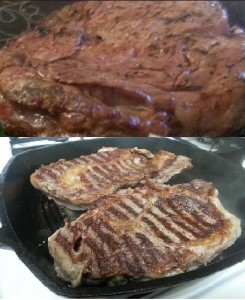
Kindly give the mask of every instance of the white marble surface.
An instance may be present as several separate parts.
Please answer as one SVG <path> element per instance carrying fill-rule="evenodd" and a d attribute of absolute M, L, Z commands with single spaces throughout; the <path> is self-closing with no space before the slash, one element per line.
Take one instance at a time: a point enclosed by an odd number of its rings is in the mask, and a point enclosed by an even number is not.
<path fill-rule="evenodd" d="M 157 297 L 158 298 L 172 298 L 191 299 L 195 298 L 206 299 L 231 299 L 245 299 L 245 261 L 242 262 L 222 271 L 204 278 L 189 282 L 171 290 L 164 294 Z M 41 283 L 19 259 L 13 250 L 6 250 L 0 249 L 0 298 L 5 299 L 60 299 L 61 297 L 53 293 Z M 0 172 L 11 156 L 11 152 L 9 144 L 8 138 L 0 138 Z"/>

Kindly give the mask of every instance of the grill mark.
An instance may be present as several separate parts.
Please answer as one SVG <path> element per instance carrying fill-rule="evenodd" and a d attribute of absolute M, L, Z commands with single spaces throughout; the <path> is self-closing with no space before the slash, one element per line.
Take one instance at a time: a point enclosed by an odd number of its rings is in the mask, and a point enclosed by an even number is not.
<path fill-rule="evenodd" d="M 197 235 L 197 238 L 199 238 L 206 235 L 206 234 L 209 229 L 205 227 L 202 223 L 195 220 L 194 216 L 190 214 L 185 211 L 185 213 L 177 207 L 172 202 L 174 201 L 169 201 L 169 205 L 172 209 L 177 215 L 179 214 L 183 220 L 189 224 L 193 227 L 194 227 L 199 231 Z M 194 217 L 194 221 L 193 219 Z M 186 213 L 188 214 L 185 214 Z"/>
<path fill-rule="evenodd" d="M 104 168 L 108 173 L 109 171 L 109 174 L 114 174 L 115 172 L 115 170 L 111 164 L 106 164 L 105 163 Z"/>
<path fill-rule="evenodd" d="M 44 166 L 39 170 L 37 171 L 40 172 L 44 175 L 48 175 L 50 172 L 51 171 L 55 168 L 49 168 L 45 166 Z"/>
<path fill-rule="evenodd" d="M 100 222 L 92 222 L 90 225 L 90 227 L 100 240 L 102 244 L 105 244 L 110 252 L 110 255 L 118 249 L 118 243 L 115 238 L 114 234 L 115 234 L 114 230 L 106 223 L 101 220 L 98 221 Z"/>
<path fill-rule="evenodd" d="M 134 206 L 136 206 L 137 209 L 142 213 L 145 207 L 145 199 L 142 198 L 142 200 L 130 195 L 125 196 L 132 202 Z"/>
<path fill-rule="evenodd" d="M 101 151 L 103 152 L 99 152 L 98 151 L 97 156 L 104 160 L 104 162 L 107 162 L 107 159 L 109 155 L 109 153 L 104 151 L 105 152 Z"/>
<path fill-rule="evenodd" d="M 134 195 L 126 195 L 135 205 L 142 209 L 143 209 L 145 205 L 144 205 L 146 201 L 145 200 L 140 193 L 139 195 L 138 193 L 138 197 L 136 197 L 137 195 L 134 191 Z"/>
<path fill-rule="evenodd" d="M 98 263 L 96 255 L 94 253 L 93 249 L 91 249 L 91 247 L 86 243 L 84 243 L 84 247 L 90 250 L 90 252 L 88 256 L 91 262 L 91 267 L 94 273 L 95 272 L 100 273 L 100 267 Z"/>
<path fill-rule="evenodd" d="M 61 164 L 57 164 L 53 169 L 55 169 L 61 172 L 66 171 L 68 168 L 64 163 L 63 161 Z"/>
<path fill-rule="evenodd" d="M 134 273 L 144 273 L 146 270 L 146 264 L 137 247 L 134 241 L 126 234 L 121 237 L 123 240 L 128 249 L 129 249 L 132 256 L 132 259 L 135 261 L 134 266 Z"/>
<path fill-rule="evenodd" d="M 193 199 L 192 199 L 191 203 L 188 200 L 188 207 L 181 201 L 175 201 L 176 197 L 172 202 L 172 205 L 177 209 L 184 211 L 193 218 L 198 220 L 198 223 L 200 223 L 205 227 L 209 227 L 213 224 L 211 224 L 205 220 L 200 216 L 199 211 L 200 209 L 204 209 L 198 202 Z M 191 205 L 191 211 L 188 210 L 190 210 L 189 207 Z M 211 211 L 208 212 L 212 213 Z M 185 198 L 184 201 L 186 201 Z"/>
<path fill-rule="evenodd" d="M 201 217 L 202 222 L 205 223 L 210 226 L 211 225 L 213 225 L 217 223 L 217 219 L 220 219 L 220 215 L 213 209 L 212 211 L 211 206 L 212 205 L 213 208 L 213 205 L 211 204 L 208 205 L 210 206 L 201 205 L 201 204 L 198 200 L 192 199 L 191 200 L 191 204 L 188 200 L 187 206 L 189 206 L 191 205 L 191 209 L 195 214 L 196 216 L 197 214 L 200 219 Z M 194 203 L 194 207 L 192 204 L 192 203 Z M 185 206 L 182 204 L 181 202 L 182 206 Z M 185 198 L 184 201 L 186 201 Z M 209 220 L 206 220 L 207 219 Z"/>
<path fill-rule="evenodd" d="M 131 207 L 129 202 L 129 204 L 125 204 L 127 203 L 121 201 L 121 202 L 118 203 L 119 206 L 125 209 L 125 211 L 126 211 L 135 217 L 139 215 L 139 213 L 137 211 L 136 212 L 132 206 Z"/>
<path fill-rule="evenodd" d="M 72 161 L 64 161 L 62 164 L 69 168 L 70 167 L 75 165 L 76 164 Z"/>
<path fill-rule="evenodd" d="M 154 266 L 158 267 L 159 265 L 159 260 L 161 260 L 164 255 L 157 249 L 156 248 L 154 244 L 143 234 L 141 235 L 145 238 L 143 240 L 142 236 L 141 238 L 136 234 L 138 233 L 132 233 L 134 234 L 130 234 L 131 239 L 134 246 L 140 258 L 144 257 L 144 263 L 147 269 L 146 268 L 145 272 L 154 272 Z M 142 241 L 145 240 L 145 242 Z"/>
<path fill-rule="evenodd" d="M 60 172 L 54 169 L 48 168 L 46 168 L 42 170 L 43 175 L 47 178 L 57 179 L 57 177 L 61 175 Z M 49 181 L 49 179 L 45 179 L 48 181 Z"/>
<path fill-rule="evenodd" d="M 88 182 L 92 185 L 94 189 L 99 189 L 100 187 L 98 183 L 96 181 L 92 180 L 92 176 L 91 178 L 90 174 L 86 173 L 84 175 L 87 179 L 88 177 Z"/>
<path fill-rule="evenodd" d="M 100 230 L 105 230 L 109 232 L 102 232 L 108 236 L 106 238 L 104 235 L 100 237 L 102 241 L 106 240 L 106 242 L 113 252 L 114 257 L 116 257 L 117 261 L 117 262 L 121 268 L 122 272 L 126 272 L 130 270 L 132 271 L 134 266 L 134 263 L 130 262 L 125 256 L 125 252 L 120 244 L 120 240 L 116 239 L 120 239 L 113 229 L 109 224 L 102 221 Z M 99 233 L 99 230 L 96 230 L 96 234 Z M 113 266 L 113 269 L 115 269 L 115 266 Z"/>
<path fill-rule="evenodd" d="M 148 216 L 145 216 L 141 219 L 143 224 L 144 222 L 147 226 L 146 227 L 150 229 L 151 233 L 152 231 L 156 237 L 161 239 L 166 243 L 173 243 L 172 239 L 171 239 L 161 231 L 158 228 L 152 221 L 148 219 Z"/>
<path fill-rule="evenodd" d="M 78 175 L 80 176 L 79 177 L 82 182 L 86 184 L 91 184 L 91 183 L 85 174 L 86 173 L 82 173 Z"/>
<path fill-rule="evenodd" d="M 154 203 L 157 201 L 158 198 L 159 197 L 151 193 L 149 193 L 149 191 L 142 189 L 140 194 L 138 191 L 138 198 L 140 201 L 144 201 L 144 209 L 146 213 Z"/>
<path fill-rule="evenodd" d="M 98 186 L 102 186 L 103 181 L 101 177 L 99 177 L 95 172 L 91 173 L 93 172 L 89 172 L 89 177 L 95 180 L 92 180 L 92 182 L 96 182 L 97 187 Z"/>
<path fill-rule="evenodd" d="M 109 216 L 110 218 L 111 216 L 111 214 L 117 218 L 118 219 L 124 220 L 128 220 L 129 218 L 127 214 L 123 213 L 123 212 L 116 209 L 115 207 L 111 206 L 105 211 L 105 214 Z"/>
<path fill-rule="evenodd" d="M 152 257 L 154 263 L 155 261 L 156 265 L 164 256 L 164 253 L 158 250 L 157 248 L 149 239 L 145 234 L 138 232 L 136 232 L 135 235 L 138 240 L 143 244 L 143 246 L 145 245 Z M 140 247 L 143 248 L 145 247 Z"/>
<path fill-rule="evenodd" d="M 132 270 L 135 264 L 127 260 L 124 254 L 124 252 L 121 248 L 119 244 L 119 240 L 117 243 L 116 238 L 117 240 L 118 236 L 114 236 L 115 232 L 113 228 L 107 223 L 103 221 L 100 220 L 99 226 L 95 226 L 97 225 L 92 221 L 92 226 L 95 225 L 93 230 L 103 243 L 105 241 L 112 254 L 116 261 L 115 262 L 124 270 Z M 112 265 L 113 269 L 115 269 L 115 265 Z M 108 232 L 104 232 L 105 229 Z"/>
<path fill-rule="evenodd" d="M 130 262 L 125 255 L 125 254 L 122 248 L 120 246 L 120 249 L 118 250 L 116 254 L 120 263 L 120 265 L 122 273 L 126 273 L 127 274 L 128 272 L 132 272 L 133 269 L 134 271 L 134 265 L 131 260 Z"/>
<path fill-rule="evenodd" d="M 90 159 L 83 156 L 80 157 L 75 159 L 74 160 L 74 161 L 76 165 L 79 164 L 87 164 L 91 162 L 91 160 Z"/>
<path fill-rule="evenodd" d="M 145 272 L 153 271 L 152 270 L 152 268 L 156 265 L 158 264 L 158 260 L 152 251 L 152 249 L 141 245 L 139 244 L 143 244 L 141 242 L 134 234 L 132 237 L 130 236 L 136 252 L 144 262 L 145 268 Z"/>
<path fill-rule="evenodd" d="M 189 238 L 175 228 L 171 225 L 171 221 L 170 221 L 165 218 L 159 216 L 152 211 L 150 212 L 152 216 L 158 220 L 158 222 L 159 222 L 166 228 L 170 231 L 180 239 L 180 241 L 186 242 L 190 240 L 190 238 Z"/>
<path fill-rule="evenodd" d="M 57 176 L 59 176 L 59 177 L 63 175 L 64 173 L 65 175 L 66 170 L 61 167 L 57 167 L 59 166 L 56 167 L 51 169 L 55 172 L 56 172 Z"/>
<path fill-rule="evenodd" d="M 36 172 L 38 173 L 34 175 L 41 181 L 44 181 L 45 183 L 45 187 L 48 180 L 49 180 L 49 176 L 42 171 L 38 172 Z"/>
<path fill-rule="evenodd" d="M 97 154 L 92 154 L 83 158 L 88 164 L 96 164 L 94 163 L 99 164 L 104 164 L 105 162 L 101 160 L 97 157 Z M 107 161 L 106 163 L 108 163 Z"/>
<path fill-rule="evenodd" d="M 135 216 L 137 216 L 136 212 L 132 209 L 130 209 L 130 207 L 126 205 L 120 201 L 120 202 L 113 204 L 116 208 L 118 210 L 129 217 L 127 218 L 130 219 L 135 218 Z"/>
<path fill-rule="evenodd" d="M 117 167 L 117 169 L 120 173 L 124 173 L 128 174 L 129 173 L 128 170 L 127 170 L 120 165 L 120 162 L 116 161 L 116 163 L 115 161 L 113 165 L 116 169 Z"/>
<path fill-rule="evenodd" d="M 113 166 L 110 166 L 110 170 L 111 169 L 113 173 L 120 173 L 121 171 L 119 167 L 114 163 L 113 162 Z M 109 168 L 109 165 L 108 166 Z"/>
<path fill-rule="evenodd" d="M 171 221 L 172 221 L 179 226 L 188 232 L 192 235 L 194 236 L 192 237 L 198 238 L 200 236 L 200 232 L 194 227 L 193 229 L 192 225 L 189 224 L 183 220 L 179 218 L 179 216 L 175 214 L 171 213 Z M 157 207 L 155 207 L 156 209 L 160 211 L 160 214 L 162 211 Z M 169 215 L 169 213 L 170 212 L 166 211 L 166 214 Z"/>
<path fill-rule="evenodd" d="M 94 154 L 90 155 L 91 160 L 94 162 L 101 164 L 101 163 L 105 163 L 105 159 L 101 159 L 97 154 Z"/>
<path fill-rule="evenodd" d="M 217 219 L 215 219 L 202 211 L 203 210 L 198 210 L 197 213 L 203 221 L 212 226 L 212 225 L 216 225 L 217 221 L 218 223 Z M 212 212 L 209 213 L 212 214 Z"/>
<path fill-rule="evenodd" d="M 180 243 L 181 241 L 181 240 L 177 234 L 176 235 L 173 229 L 172 231 L 172 229 L 168 222 L 167 223 L 161 222 L 151 214 L 148 212 L 147 211 L 147 216 L 148 220 L 149 220 L 153 223 L 154 223 L 157 229 L 165 235 L 170 239 L 171 239 L 172 242 L 176 243 Z"/>
<path fill-rule="evenodd" d="M 40 180 L 40 181 L 43 180 L 43 175 L 42 168 L 38 169 L 40 170 L 35 171 L 34 175 L 32 175 Z"/>
<path fill-rule="evenodd" d="M 91 169 L 97 173 L 101 175 L 101 177 L 105 179 L 105 180 L 109 180 L 110 178 L 110 174 L 107 173 L 102 167 L 97 165 L 98 166 L 93 166 Z"/>
<path fill-rule="evenodd" d="M 116 268 L 117 270 L 121 267 L 125 265 L 125 261 L 124 260 L 118 251 L 118 250 L 120 247 L 118 243 L 116 242 L 115 241 L 114 237 L 110 235 L 110 233 L 104 231 L 104 227 L 103 229 L 101 228 L 100 230 L 96 230 L 95 234 L 100 240 L 103 244 L 104 247 L 104 245 L 107 247 L 108 251 L 108 256 L 110 259 L 110 269 L 113 268 L 112 270 L 113 272 Z M 112 262 L 113 260 L 113 264 Z"/>
<path fill-rule="evenodd" d="M 88 173 L 91 178 L 94 179 L 94 180 L 96 183 L 102 185 L 100 184 L 105 181 L 103 180 L 104 178 L 99 174 L 93 170 L 89 170 Z"/>
<path fill-rule="evenodd" d="M 105 268 L 103 264 L 103 261 L 105 261 L 106 255 L 106 253 L 103 248 L 99 247 L 97 241 L 92 238 L 89 236 L 84 239 L 84 244 L 86 244 L 91 250 L 91 251 L 93 254 L 94 261 L 98 267 L 98 270 L 100 274 L 105 271 Z"/>
<path fill-rule="evenodd" d="M 135 234 L 136 238 L 137 238 L 144 244 L 148 247 L 150 248 L 155 246 L 154 245 L 143 233 L 137 232 Z"/>
<path fill-rule="evenodd" d="M 111 225 L 106 222 L 102 220 L 100 220 L 100 224 L 101 223 L 103 228 L 104 228 L 109 232 L 114 235 L 117 234 Z"/>
<path fill-rule="evenodd" d="M 134 169 L 132 166 L 130 166 L 126 163 L 127 161 L 126 162 L 122 160 L 121 160 L 118 162 L 119 164 L 125 171 L 128 170 L 128 171 L 126 172 L 131 171 Z"/>
<path fill-rule="evenodd" d="M 127 194 L 124 198 L 125 204 L 129 206 L 134 210 L 135 214 L 140 215 L 138 214 L 142 213 L 143 209 L 136 204 L 128 197 L 128 196 Z"/>

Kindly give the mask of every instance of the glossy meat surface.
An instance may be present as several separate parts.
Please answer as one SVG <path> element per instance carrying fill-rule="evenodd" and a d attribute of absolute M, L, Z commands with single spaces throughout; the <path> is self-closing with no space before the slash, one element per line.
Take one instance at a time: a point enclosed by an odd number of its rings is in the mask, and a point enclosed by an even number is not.
<path fill-rule="evenodd" d="M 54 13 L 38 25 L 35 30 L 24 33 L 9 45 L 0 51 L 0 119 L 3 123 L 7 132 L 13 135 L 46 136 L 74 135 L 93 136 L 147 136 L 151 134 L 166 136 L 199 136 L 206 135 L 215 136 L 230 135 L 245 127 L 245 92 L 244 83 L 245 63 L 244 58 L 245 36 L 243 32 L 229 29 L 226 13 L 218 2 L 213 1 L 83 1 L 68 6 Z"/>

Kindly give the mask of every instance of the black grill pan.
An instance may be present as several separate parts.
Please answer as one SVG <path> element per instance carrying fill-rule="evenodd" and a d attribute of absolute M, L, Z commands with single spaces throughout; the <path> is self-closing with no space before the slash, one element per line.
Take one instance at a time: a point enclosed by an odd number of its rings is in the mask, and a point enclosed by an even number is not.
<path fill-rule="evenodd" d="M 165 138 L 99 138 L 101 139 L 85 140 L 58 144 L 24 152 L 12 158 L 3 171 L 0 188 L 0 216 L 2 224 L 0 231 L 0 247 L 11 247 L 25 264 L 42 283 L 55 293 L 71 298 L 92 297 L 124 297 L 128 297 L 161 293 L 167 289 L 176 285 L 214 273 L 245 259 L 245 172 L 243 168 L 216 155 L 185 143 Z M 48 252 L 47 245 L 47 237 L 64 224 L 64 218 L 75 219 L 81 212 L 74 213 L 66 209 L 61 208 L 33 188 L 29 181 L 30 174 L 42 164 L 47 164 L 61 158 L 70 159 L 86 154 L 92 153 L 105 146 L 114 146 L 122 148 L 135 147 L 148 149 L 154 153 L 161 149 L 169 150 L 177 154 L 187 155 L 192 158 L 194 168 L 178 175 L 169 182 L 173 184 L 185 182 L 198 178 L 213 182 L 220 191 L 220 197 L 224 206 L 242 220 L 242 234 L 235 244 L 221 254 L 212 262 L 197 270 L 171 277 L 141 282 L 129 280 L 124 284 L 119 286 L 107 286 L 107 281 L 88 282 L 83 286 L 73 289 L 57 277 L 53 267 L 53 262 Z"/>

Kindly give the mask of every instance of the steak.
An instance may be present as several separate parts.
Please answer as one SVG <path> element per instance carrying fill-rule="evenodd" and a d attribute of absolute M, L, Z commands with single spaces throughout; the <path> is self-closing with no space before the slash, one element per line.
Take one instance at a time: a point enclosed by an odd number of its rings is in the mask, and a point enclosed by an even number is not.
<path fill-rule="evenodd" d="M 184 156 L 176 156 L 175 154 L 165 151 L 160 151 L 155 155 L 146 150 L 136 148 L 132 149 L 102 148 L 97 153 L 73 159 L 68 161 L 63 159 L 48 165 L 44 165 L 39 168 L 31 175 L 30 179 L 33 186 L 46 194 L 49 198 L 53 199 L 58 203 L 72 209 L 79 209 L 89 207 L 101 197 L 113 193 L 119 189 L 127 187 L 134 186 L 139 183 L 144 183 L 145 180 L 150 179 L 154 182 L 162 183 L 168 181 L 172 176 L 181 172 L 181 171 L 192 167 L 190 159 Z"/>
<path fill-rule="evenodd" d="M 155 184 L 133 189 L 128 189 L 106 197 L 105 201 L 96 208 L 90 210 L 75 221 L 67 224 L 51 236 L 48 243 L 50 253 L 54 259 L 55 268 L 58 276 L 67 281 L 74 287 L 80 285 L 84 278 L 103 278 L 119 276 L 132 276 L 138 278 L 160 278 L 166 276 L 170 276 L 195 269 L 202 264 L 206 264 L 222 251 L 232 245 L 241 234 L 240 220 L 225 210 L 218 198 L 218 192 L 212 184 L 201 180 L 194 180 L 190 183 L 173 186 Z"/>
<path fill-rule="evenodd" d="M 44 20 L 32 31 L 24 33 L 0 51 L 0 119 L 7 133 L 19 136 L 61 136 L 65 135 L 92 136 L 146 136 L 150 135 L 171 136 L 217 136 L 232 135 L 245 126 L 245 89 L 244 85 L 245 63 L 245 35 L 241 29 L 229 27 L 226 13 L 218 2 L 214 1 L 81 1 L 67 6 Z"/>

